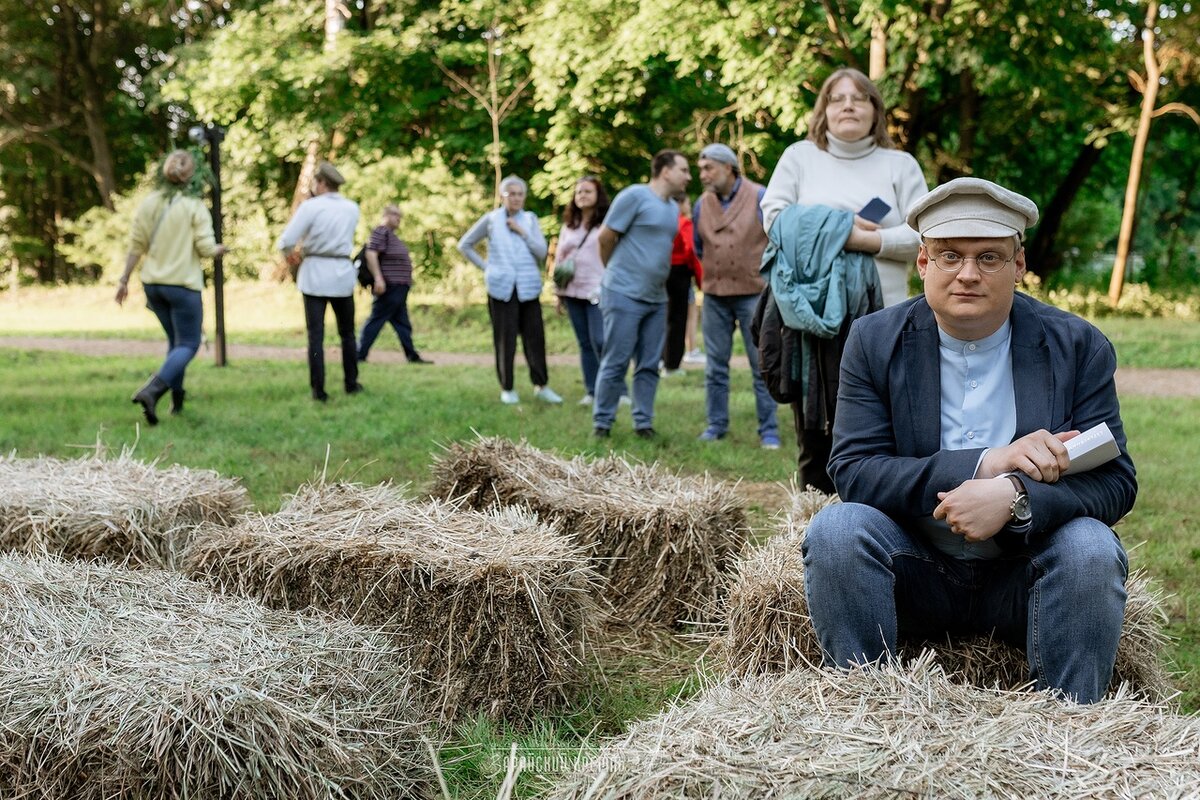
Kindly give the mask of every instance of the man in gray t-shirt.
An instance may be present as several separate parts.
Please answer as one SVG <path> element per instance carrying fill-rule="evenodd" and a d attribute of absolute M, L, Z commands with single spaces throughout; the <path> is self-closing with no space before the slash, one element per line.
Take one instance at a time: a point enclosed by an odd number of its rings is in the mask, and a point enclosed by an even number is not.
<path fill-rule="evenodd" d="M 669 272 L 672 247 L 678 225 L 678 207 L 673 197 L 685 191 L 692 177 L 686 158 L 675 150 L 663 150 L 653 160 L 650 183 L 628 187 L 617 194 L 606 216 L 598 237 L 600 256 L 607 268 L 602 282 L 601 309 L 604 320 L 604 347 L 596 384 L 593 417 L 595 436 L 602 438 L 610 435 L 629 362 L 636 362 L 632 388 L 632 411 L 635 433 L 642 438 L 653 438 L 653 409 L 659 374 L 658 367 L 665 335 L 666 299 L 665 281 Z"/>

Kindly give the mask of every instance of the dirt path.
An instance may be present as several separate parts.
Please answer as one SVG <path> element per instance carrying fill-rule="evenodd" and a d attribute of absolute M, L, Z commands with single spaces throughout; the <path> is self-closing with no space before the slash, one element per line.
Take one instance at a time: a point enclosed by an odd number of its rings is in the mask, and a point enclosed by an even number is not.
<path fill-rule="evenodd" d="M 100 356 L 154 356 L 163 354 L 164 344 L 159 341 L 104 339 L 91 340 L 51 337 L 30 337 L 0 336 L 0 348 L 28 350 L 48 350 Z M 1118 391 L 1124 395 L 1177 397 L 1200 397 L 1200 369 L 1118 368 L 1116 376 Z M 304 361 L 304 349 L 294 347 L 231 344 L 227 351 L 228 361 L 251 360 L 273 360 Z M 440 365 L 492 366 L 493 360 L 491 354 L 423 352 L 423 356 Z M 389 350 L 379 350 L 371 354 L 371 363 L 405 364 L 403 353 Z M 552 366 L 570 366 L 577 363 L 578 357 L 572 354 L 558 354 L 547 357 Z M 329 358 L 340 358 L 340 352 L 333 348 L 328 351 Z M 744 359 L 736 359 L 732 367 L 745 368 Z M 200 357 L 211 357 L 211 349 L 202 352 Z"/>

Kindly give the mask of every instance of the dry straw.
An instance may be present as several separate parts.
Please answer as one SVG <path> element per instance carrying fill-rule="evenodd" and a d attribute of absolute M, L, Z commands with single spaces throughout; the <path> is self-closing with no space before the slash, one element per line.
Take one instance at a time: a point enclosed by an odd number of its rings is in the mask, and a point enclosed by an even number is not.
<path fill-rule="evenodd" d="M 247 594 L 274 607 L 293 609 L 315 606 L 388 631 L 422 680 L 434 713 L 445 721 L 477 712 L 516 721 L 559 704 L 581 676 L 587 638 L 601 619 L 589 585 L 595 579 L 585 554 L 553 528 L 523 511 L 480 513 L 441 502 L 410 503 L 395 487 L 324 484 L 304 487 L 273 516 L 247 515 L 232 527 L 199 534 L 184 560 L 184 570 L 225 590 Z"/>
<path fill-rule="evenodd" d="M 836 499 L 811 490 L 792 493 L 791 509 L 782 516 L 781 533 L 745 558 L 734 571 L 724 608 L 724 626 L 714 648 L 720 670 L 736 675 L 755 675 L 821 664 L 821 651 L 808 613 L 801 548 L 807 523 L 813 514 Z M 1124 625 L 1111 686 L 1113 691 L 1124 682 L 1138 692 L 1164 700 L 1175 693 L 1160 659 L 1167 642 L 1162 596 L 1143 574 L 1134 573 L 1127 582 L 1128 597 Z M 940 665 L 952 676 L 975 685 L 1015 689 L 1029 683 L 1029 667 L 1023 650 L 1001 641 L 981 636 L 966 639 L 913 643 L 902 648 L 901 655 L 911 657 L 925 648 L 933 650 Z"/>
<path fill-rule="evenodd" d="M 1012 693 L 975 687 L 948 680 L 927 654 L 906 668 L 856 669 L 848 672 L 803 670 L 721 685 L 634 726 L 625 737 L 607 746 L 548 796 L 556 800 L 654 800 L 658 798 L 958 798 L 1195 798 L 1200 781 L 1200 719 L 1172 714 L 1167 708 L 1120 695 L 1089 706 L 1070 704 L 1043 693 Z"/>
<path fill-rule="evenodd" d="M 0 740 L 0 796 L 87 800 L 171 798 L 304 798 L 408 798 L 425 792 L 433 776 L 406 687 L 407 678 L 385 638 L 344 621 L 275 612 L 252 602 L 215 596 L 209 588 L 174 573 L 21 555 L 0 555 L 0 703 L 4 707 Z"/>
<path fill-rule="evenodd" d="M 104 558 L 132 565 L 170 567 L 196 526 L 202 523 L 226 524 L 249 505 L 247 494 L 236 479 L 225 478 L 212 471 L 174 466 L 163 468 L 136 459 L 127 451 L 110 460 L 98 455 L 77 459 L 0 457 L 0 549 L 32 553 L 60 554 L 72 558 Z"/>
<path fill-rule="evenodd" d="M 722 584 L 720 577 L 743 547 L 749 532 L 743 507 L 732 485 L 711 478 L 674 475 L 654 465 L 631 464 L 613 455 L 593 462 L 584 458 L 562 459 L 529 446 L 499 438 L 481 438 L 470 446 L 455 443 L 435 464 L 431 494 L 444 498 L 460 498 L 477 509 L 499 506 L 528 507 L 544 518 L 553 519 L 591 553 L 597 569 L 605 578 L 605 596 L 621 620 L 637 624 L 648 622 L 671 625 L 699 615 L 716 597 Z"/>

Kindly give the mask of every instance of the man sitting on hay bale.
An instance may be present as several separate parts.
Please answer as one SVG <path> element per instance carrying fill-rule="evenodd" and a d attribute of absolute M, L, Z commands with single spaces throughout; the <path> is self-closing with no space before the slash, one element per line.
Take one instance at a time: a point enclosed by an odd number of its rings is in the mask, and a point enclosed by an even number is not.
<path fill-rule="evenodd" d="M 1126 446 L 1113 377 L 1116 366 L 1114 348 L 1098 330 L 1080 318 L 1014 292 L 1026 268 L 1020 236 L 1039 216 L 1034 202 L 984 179 L 960 178 L 939 187 L 914 205 L 907 220 L 923 237 L 917 263 L 925 295 L 856 321 L 844 354 L 829 472 L 844 503 L 823 509 L 810 523 L 804 548 L 808 606 L 827 664 L 873 662 L 897 651 L 897 637 L 933 638 L 946 634 L 988 632 L 1025 648 L 1035 686 L 1057 691 L 1084 704 L 1099 700 L 1110 683 L 1126 599 L 1127 556 L 1111 527 L 1132 508 L 1136 493 L 1135 471 Z M 1110 429 L 1120 454 L 1092 470 L 1072 470 L 1065 441 L 1102 423 Z"/>

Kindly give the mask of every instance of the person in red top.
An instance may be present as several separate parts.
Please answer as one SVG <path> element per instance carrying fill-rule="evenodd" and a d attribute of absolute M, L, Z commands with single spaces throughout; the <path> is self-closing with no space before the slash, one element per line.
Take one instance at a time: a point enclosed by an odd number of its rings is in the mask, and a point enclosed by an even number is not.
<path fill-rule="evenodd" d="M 678 371 L 685 352 L 690 290 L 692 279 L 699 286 L 702 279 L 702 265 L 695 252 L 690 200 L 685 193 L 675 198 L 680 207 L 680 214 L 678 232 L 674 240 L 671 258 L 671 266 L 666 285 L 668 298 L 667 311 L 667 326 L 663 357 L 664 375 Z"/>

